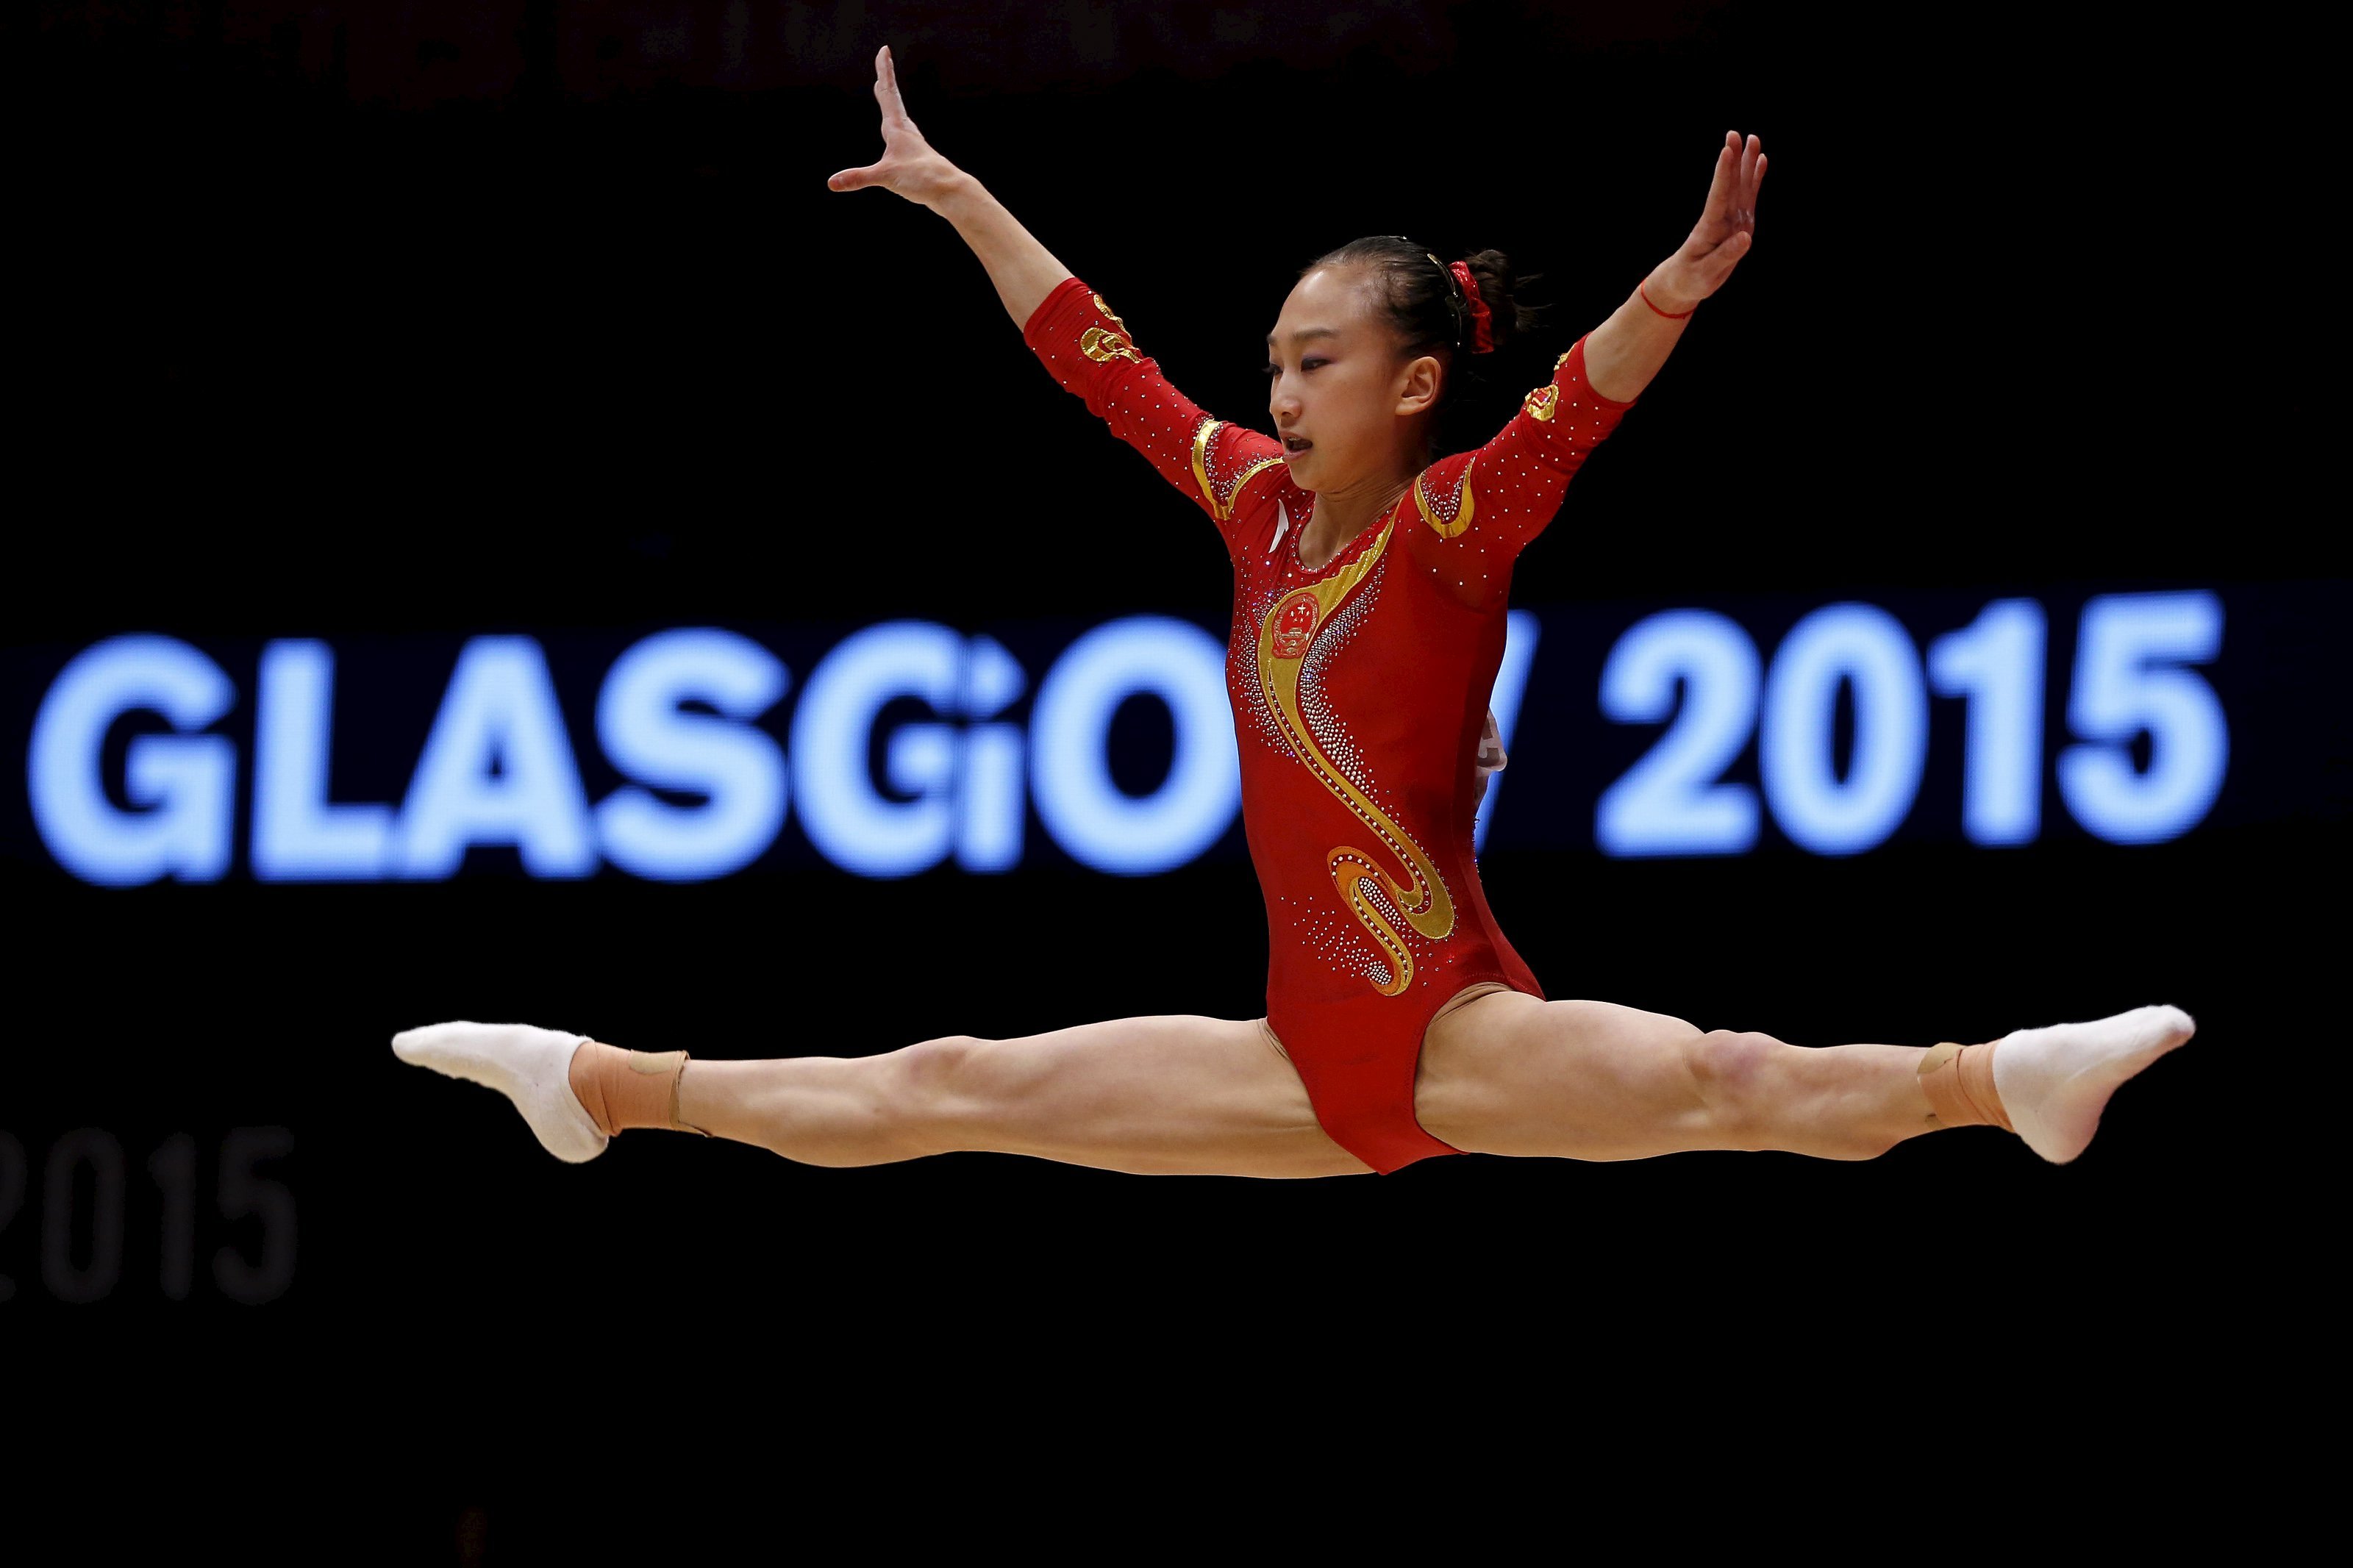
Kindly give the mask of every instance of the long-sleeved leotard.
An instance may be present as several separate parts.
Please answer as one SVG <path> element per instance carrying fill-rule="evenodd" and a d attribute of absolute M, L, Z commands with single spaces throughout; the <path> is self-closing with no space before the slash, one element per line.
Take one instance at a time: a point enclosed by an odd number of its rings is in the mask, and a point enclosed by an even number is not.
<path fill-rule="evenodd" d="M 1422 1131 L 1412 1113 L 1415 1070 L 1429 1019 L 1468 986 L 1492 981 L 1542 997 L 1542 989 L 1494 922 L 1480 886 L 1472 849 L 1478 740 L 1504 642 L 1507 587 L 1517 553 L 1554 517 L 1574 472 L 1630 405 L 1599 397 L 1585 381 L 1581 339 L 1492 441 L 1430 465 L 1397 505 L 1318 571 L 1303 564 L 1297 547 L 1317 498 L 1292 482 L 1277 440 L 1210 416 L 1171 385 L 1098 294 L 1073 277 L 1051 289 L 1024 327 L 1025 340 L 1056 378 L 1211 517 L 1229 548 L 1236 586 L 1226 671 L 1239 733 L 1245 833 L 1264 897 L 1270 936 L 1268 1024 L 1301 1075 L 1321 1124 L 1341 1145 L 1381 1173 L 1453 1149 Z"/>

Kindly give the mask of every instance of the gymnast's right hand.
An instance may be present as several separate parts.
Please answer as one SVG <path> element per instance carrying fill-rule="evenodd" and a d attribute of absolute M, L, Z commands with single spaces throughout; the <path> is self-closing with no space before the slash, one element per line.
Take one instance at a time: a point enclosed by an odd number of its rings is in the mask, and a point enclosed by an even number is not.
<path fill-rule="evenodd" d="M 842 170 L 828 177 L 828 188 L 841 192 L 878 185 L 928 207 L 947 195 L 964 176 L 962 171 L 931 147 L 905 110 L 895 79 L 895 68 L 888 45 L 877 52 L 874 92 L 881 110 L 881 129 L 885 143 L 884 156 L 871 165 Z"/>

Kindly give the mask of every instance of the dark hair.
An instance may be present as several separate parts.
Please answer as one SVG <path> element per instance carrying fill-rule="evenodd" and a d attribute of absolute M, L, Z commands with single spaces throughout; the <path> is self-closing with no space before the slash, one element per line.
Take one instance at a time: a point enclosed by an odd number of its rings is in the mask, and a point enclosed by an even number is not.
<path fill-rule="evenodd" d="M 1454 383 L 1458 373 L 1480 382 L 1471 347 L 1469 304 L 1451 269 L 1430 248 L 1399 234 L 1360 237 L 1328 252 L 1300 269 L 1302 277 L 1320 267 L 1354 267 L 1369 277 L 1376 314 L 1386 320 L 1398 338 L 1403 357 L 1436 353 L 1447 364 L 1435 423 L 1442 426 L 1463 400 L 1455 395 Z M 1530 307 L 1518 300 L 1519 280 L 1505 253 L 1490 248 L 1462 258 L 1490 313 L 1490 334 L 1497 353 L 1541 323 L 1536 318 L 1541 307 Z"/>

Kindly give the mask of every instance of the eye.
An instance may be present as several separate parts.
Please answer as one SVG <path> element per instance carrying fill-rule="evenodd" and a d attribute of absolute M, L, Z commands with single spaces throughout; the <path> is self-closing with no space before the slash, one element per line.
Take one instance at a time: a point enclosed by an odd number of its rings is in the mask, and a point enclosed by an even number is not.
<path fill-rule="evenodd" d="M 1328 363 L 1325 359 L 1319 357 L 1313 357 L 1302 361 L 1302 367 L 1303 371 Z"/>
<path fill-rule="evenodd" d="M 1271 379 L 1280 374 L 1281 366 L 1271 363 L 1262 366 L 1262 374 Z"/>

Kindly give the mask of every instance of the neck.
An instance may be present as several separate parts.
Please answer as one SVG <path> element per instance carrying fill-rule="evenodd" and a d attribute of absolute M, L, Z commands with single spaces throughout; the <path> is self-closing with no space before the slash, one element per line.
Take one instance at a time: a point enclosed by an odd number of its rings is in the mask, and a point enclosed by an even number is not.
<path fill-rule="evenodd" d="M 1316 517 L 1326 531 L 1335 552 L 1388 512 L 1405 493 L 1420 469 L 1417 468 L 1400 474 L 1383 472 L 1341 487 L 1316 492 Z"/>

